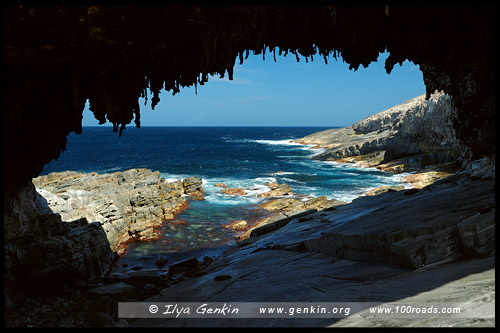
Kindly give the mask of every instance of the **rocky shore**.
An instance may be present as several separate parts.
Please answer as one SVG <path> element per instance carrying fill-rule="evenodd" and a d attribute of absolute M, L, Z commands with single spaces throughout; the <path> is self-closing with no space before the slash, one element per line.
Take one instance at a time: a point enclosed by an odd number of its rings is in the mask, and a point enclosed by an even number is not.
<path fill-rule="evenodd" d="M 202 179 L 197 177 L 192 177 L 172 182 L 168 182 L 160 176 L 160 172 L 147 169 L 132 169 L 127 171 L 108 174 L 100 174 L 96 173 L 84 174 L 71 171 L 54 173 L 32 179 L 38 193 L 37 206 L 48 213 L 52 212 L 60 215 L 63 221 L 72 221 L 76 219 L 86 219 L 88 223 L 100 223 L 113 252 L 119 251 L 119 246 L 129 239 L 151 240 L 158 238 L 154 228 L 159 226 L 165 219 L 171 219 L 186 206 L 185 194 L 197 199 L 202 198 Z"/>
<path fill-rule="evenodd" d="M 74 285 L 62 285 L 59 290 L 50 289 L 46 295 L 31 295 L 27 287 L 25 299 L 15 298 L 6 291 L 6 319 L 11 326 L 45 326 L 132 327 L 206 326 L 297 327 L 422 326 L 494 326 L 495 319 L 484 306 L 494 301 L 495 211 L 494 180 L 491 163 L 478 162 L 475 168 L 461 172 L 421 189 L 383 192 L 377 195 L 360 197 L 348 205 L 321 197 L 297 202 L 286 197 L 269 199 L 265 205 L 269 210 L 287 214 L 251 230 L 249 237 L 232 246 L 221 257 L 198 260 L 194 258 L 175 263 L 157 261 L 157 270 L 140 270 L 126 274 L 114 273 L 92 278 Z M 117 303 L 133 301 L 156 302 L 305 302 L 374 302 L 379 305 L 401 302 L 419 302 L 431 305 L 437 302 L 449 302 L 460 305 L 463 311 L 476 311 L 477 319 L 451 320 L 447 317 L 434 316 L 424 319 L 410 319 L 382 318 L 361 312 L 344 319 L 295 319 L 291 318 L 271 319 L 260 318 L 240 319 L 198 319 L 194 318 L 148 319 L 117 318 Z M 144 179 L 150 179 L 152 173 L 144 170 Z M 53 189 L 62 186 L 52 183 Z"/>
<path fill-rule="evenodd" d="M 335 161 L 345 163 L 355 163 L 362 167 L 374 167 L 381 170 L 398 173 L 405 172 L 413 172 L 420 175 L 407 178 L 407 182 L 412 183 L 413 187 L 421 188 L 437 180 L 453 174 L 461 167 L 460 160 L 462 148 L 453 128 L 453 123 L 456 119 L 456 111 L 452 106 L 450 97 L 444 93 L 437 91 L 426 100 L 424 94 L 364 119 L 348 127 L 331 129 L 313 134 L 295 141 L 304 144 L 314 145 L 313 148 L 323 148 L 323 152 L 314 156 L 313 159 Z"/>
<path fill-rule="evenodd" d="M 88 282 L 102 278 L 108 274 L 119 253 L 123 251 L 127 241 L 132 239 L 149 240 L 158 238 L 155 229 L 164 221 L 172 218 L 186 207 L 186 195 L 198 200 L 203 198 L 202 178 L 192 177 L 168 183 L 158 171 L 154 172 L 148 169 L 132 169 L 127 171 L 108 174 L 91 173 L 87 174 L 70 171 L 50 174 L 38 177 L 6 207 L 5 248 L 5 267 L 8 286 L 5 290 L 6 316 L 11 324 L 25 326 L 31 316 L 19 320 L 19 314 L 36 304 L 37 295 L 49 293 L 58 302 L 82 306 L 81 299 L 76 299 L 71 291 L 77 288 L 77 295 L 82 296 L 84 292 L 99 286 Z M 107 286 L 107 292 L 130 295 L 128 285 Z M 46 314 L 42 310 L 53 311 L 54 307 L 44 304 L 39 315 Z M 75 324 L 76 318 L 63 311 L 56 318 L 66 315 Z M 63 326 L 72 324 L 63 320 Z M 22 221 L 21 225 L 10 221 Z M 90 296 L 90 301 L 96 300 L 94 296 Z"/>
<path fill-rule="evenodd" d="M 413 187 L 398 186 L 377 188 L 348 203 L 324 197 L 311 198 L 295 193 L 289 184 L 269 183 L 269 191 L 258 194 L 269 216 L 261 221 L 236 220 L 222 226 L 239 232 L 238 242 L 216 258 L 190 259 L 170 263 L 163 257 L 154 258 L 155 269 L 110 270 L 127 239 L 154 240 L 157 236 L 155 228 L 186 208 L 186 195 L 195 200 L 203 200 L 202 180 L 196 176 L 170 183 L 149 169 L 136 169 L 109 174 L 66 172 L 37 177 L 6 208 L 6 274 L 10 279 L 4 293 L 8 326 L 117 327 L 341 327 L 392 326 L 403 327 L 442 326 L 491 327 L 496 324 L 491 305 L 495 298 L 495 161 L 487 158 L 460 165 L 460 145 L 454 138 L 451 125 L 455 114 L 446 95 L 437 92 L 427 101 L 421 96 L 345 128 L 316 133 L 297 141 L 325 150 L 313 158 L 346 162 L 393 172 L 412 172 L 405 180 Z M 431 316 L 423 318 L 380 317 L 363 310 L 346 318 L 293 318 L 205 319 L 187 318 L 165 319 L 117 318 L 118 302 L 199 302 L 311 302 L 370 302 L 379 305 L 424 303 L 430 306 L 442 302 L 459 306 L 469 317 Z M 225 195 L 248 195 L 245 190 L 217 183 Z M 64 277 L 72 276 L 71 283 Z"/>
<path fill-rule="evenodd" d="M 495 320 L 491 305 L 487 310 L 490 317 L 484 318 L 475 307 L 494 301 L 495 212 L 494 179 L 489 168 L 479 173 L 475 168 L 438 181 L 420 190 L 390 191 L 378 195 L 360 197 L 349 204 L 323 209 L 306 210 L 301 214 L 292 215 L 268 228 L 260 228 L 249 237 L 231 248 L 205 268 L 200 275 L 180 282 L 162 290 L 159 295 L 144 300 L 150 302 L 305 302 L 374 302 L 380 305 L 396 302 L 423 302 L 430 305 L 439 302 L 451 302 L 476 315 L 477 319 L 463 319 L 452 321 L 449 317 L 431 316 L 425 319 L 409 319 L 381 318 L 362 314 L 346 319 L 270 319 L 262 318 L 240 319 L 204 319 L 188 318 L 166 319 L 138 319 L 129 321 L 131 326 L 145 327 L 192 326 L 306 326 L 363 326 L 374 323 L 378 326 L 418 326 L 423 323 L 435 326 L 494 326 Z"/>
<path fill-rule="evenodd" d="M 131 320 L 129 325 L 137 327 L 221 326 L 258 327 L 364 327 L 368 326 L 393 327 L 451 326 L 458 327 L 495 327 L 494 302 L 495 296 L 495 161 L 485 158 L 466 165 L 460 162 L 460 144 L 456 139 L 451 125 L 455 116 L 448 95 L 436 92 L 428 101 L 421 96 L 357 123 L 348 128 L 334 129 L 314 134 L 296 141 L 326 150 L 313 158 L 348 162 L 392 172 L 412 172 L 405 180 L 412 185 L 411 189 L 401 186 L 375 189 L 347 204 L 322 197 L 310 199 L 288 197 L 272 198 L 273 189 L 261 197 L 271 197 L 261 206 L 274 214 L 244 232 L 240 242 L 210 264 L 200 276 L 185 280 L 162 290 L 160 294 L 145 300 L 149 302 L 305 302 L 373 302 L 379 305 L 420 303 L 428 306 L 442 302 L 458 305 L 469 317 L 434 316 L 409 318 L 379 317 L 364 311 L 344 319 L 220 319 L 202 320 L 193 318 L 148 320 L 142 319 Z"/>

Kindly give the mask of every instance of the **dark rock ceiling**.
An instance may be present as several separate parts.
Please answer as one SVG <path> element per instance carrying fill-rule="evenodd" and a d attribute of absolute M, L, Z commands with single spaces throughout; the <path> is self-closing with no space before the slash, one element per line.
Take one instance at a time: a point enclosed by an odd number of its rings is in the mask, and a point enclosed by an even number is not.
<path fill-rule="evenodd" d="M 355 70 L 360 66 L 367 66 L 385 50 L 391 53 L 385 64 L 388 74 L 396 64 L 409 60 L 421 66 L 428 95 L 438 88 L 452 95 L 460 117 L 454 127 L 465 148 L 463 156 L 469 159 L 494 155 L 495 64 L 494 55 L 495 7 L 465 6 L 368 6 L 364 7 L 326 6 L 317 7 L 297 6 L 166 6 L 162 7 L 42 6 L 6 6 L 4 12 L 4 124 L 5 194 L 14 191 L 40 173 L 44 165 L 60 155 L 65 148 L 67 135 L 73 131 L 80 134 L 83 108 L 87 99 L 96 118 L 102 123 L 110 120 L 118 134 L 133 121 L 140 127 L 139 97 L 148 97 L 154 107 L 159 101 L 159 93 L 163 88 L 174 94 L 187 85 L 203 86 L 210 74 L 226 75 L 231 79 L 234 62 L 242 62 L 249 53 L 260 54 L 268 61 L 286 54 L 310 61 L 334 61 L 338 54 Z"/>

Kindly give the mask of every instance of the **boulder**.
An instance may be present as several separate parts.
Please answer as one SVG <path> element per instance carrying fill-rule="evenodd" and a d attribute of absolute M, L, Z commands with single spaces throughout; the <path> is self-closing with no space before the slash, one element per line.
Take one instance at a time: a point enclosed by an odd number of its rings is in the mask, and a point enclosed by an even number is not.
<path fill-rule="evenodd" d="M 291 195 L 293 194 L 291 186 L 285 183 L 279 184 L 273 182 L 268 185 L 269 186 L 271 190 L 267 192 L 261 193 L 258 194 L 257 197 L 277 197 L 287 195 Z"/>
<path fill-rule="evenodd" d="M 160 267 L 165 265 L 168 261 L 169 260 L 165 257 L 160 255 L 160 257 L 159 255 L 155 261 L 155 265 L 160 266 Z"/>
<path fill-rule="evenodd" d="M 203 197 L 203 193 L 202 178 L 193 176 L 183 179 L 182 184 L 184 189 L 184 193 L 195 199 L 202 199 Z"/>
<path fill-rule="evenodd" d="M 297 218 L 298 219 L 313 213 L 317 211 L 314 209 L 304 209 L 304 210 L 289 212 L 283 212 L 265 219 L 254 226 L 249 233 L 249 237 L 256 237 L 270 232 L 281 228 L 288 224 L 292 220 Z"/>
<path fill-rule="evenodd" d="M 277 211 L 298 211 L 306 209 L 315 209 L 317 210 L 326 209 L 345 204 L 347 203 L 334 199 L 327 200 L 326 196 L 321 196 L 316 198 L 311 198 L 307 200 L 303 201 L 295 198 L 281 198 L 269 201 L 261 204 L 261 207 L 268 211 L 276 212 Z"/>
<path fill-rule="evenodd" d="M 228 229 L 239 230 L 245 229 L 249 226 L 247 221 L 243 220 L 235 220 L 228 224 L 222 226 Z"/>
<path fill-rule="evenodd" d="M 388 192 L 393 191 L 398 191 L 405 190 L 405 187 L 401 185 L 398 185 L 394 186 L 384 186 L 378 187 L 369 191 L 364 194 L 368 196 L 373 196 Z"/>
<path fill-rule="evenodd" d="M 261 207 L 268 211 L 272 211 L 287 210 L 287 211 L 304 209 L 305 207 L 304 202 L 294 198 L 281 198 L 273 200 L 261 204 Z"/>
<path fill-rule="evenodd" d="M 247 194 L 244 189 L 240 188 L 223 188 L 220 192 L 224 194 L 233 195 L 245 195 Z"/>
<path fill-rule="evenodd" d="M 318 209 L 324 205 L 326 204 L 327 200 L 326 196 L 323 195 L 323 196 L 312 198 L 304 202 L 304 204 L 305 208 L 310 209 Z"/>
<path fill-rule="evenodd" d="M 184 260 L 180 262 L 170 265 L 168 272 L 168 279 L 174 280 L 183 278 L 184 277 L 191 277 L 197 274 L 200 270 L 200 262 L 195 258 L 189 258 L 191 259 Z"/>

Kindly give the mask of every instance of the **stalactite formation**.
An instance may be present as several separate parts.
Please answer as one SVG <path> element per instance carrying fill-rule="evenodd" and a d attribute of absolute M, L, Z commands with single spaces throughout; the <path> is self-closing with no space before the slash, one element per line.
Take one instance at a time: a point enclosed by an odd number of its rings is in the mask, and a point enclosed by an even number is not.
<path fill-rule="evenodd" d="M 451 95 L 459 114 L 455 125 L 459 138 L 468 149 L 463 153 L 469 158 L 494 155 L 495 66 L 494 61 L 494 7 L 422 7 L 400 6 L 343 7 L 335 6 L 206 6 L 123 7 L 115 6 L 6 6 L 4 14 L 4 80 L 5 88 L 4 135 L 6 193 L 14 191 L 40 173 L 44 165 L 60 155 L 65 148 L 67 135 L 71 132 L 81 133 L 82 113 L 86 100 L 90 100 L 90 108 L 99 123 L 110 122 L 119 136 L 132 121 L 140 128 L 139 97 L 150 98 L 152 107 L 156 107 L 163 89 L 176 95 L 183 87 L 203 85 L 211 75 L 227 76 L 232 81 L 235 60 L 242 64 L 251 52 L 265 58 L 267 49 L 275 57 L 291 54 L 298 60 L 313 61 L 315 56 L 324 60 L 340 57 L 355 70 L 376 60 L 380 52 L 387 51 L 391 54 L 385 63 L 388 74 L 396 64 L 409 60 L 419 65 L 423 73 L 428 95 L 438 88 Z"/>

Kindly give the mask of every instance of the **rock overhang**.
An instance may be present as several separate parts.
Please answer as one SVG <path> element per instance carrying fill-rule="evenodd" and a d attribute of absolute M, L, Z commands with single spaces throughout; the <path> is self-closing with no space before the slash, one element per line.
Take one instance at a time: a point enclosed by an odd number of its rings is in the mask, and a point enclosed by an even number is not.
<path fill-rule="evenodd" d="M 5 112 L 4 116 L 6 192 L 14 191 L 40 173 L 44 165 L 60 155 L 65 148 L 67 135 L 71 132 L 80 133 L 83 107 L 88 98 L 93 115 L 102 123 L 109 121 L 114 124 L 114 130 L 120 132 L 133 121 L 140 128 L 140 97 L 150 98 L 153 106 L 158 103 L 162 89 L 176 93 L 183 87 L 204 84 L 211 74 L 228 75 L 231 80 L 233 67 L 238 61 L 242 62 L 249 53 L 260 54 L 270 62 L 276 56 L 289 55 L 319 61 L 340 55 L 355 70 L 376 60 L 380 52 L 387 51 L 391 54 L 385 64 L 389 74 L 395 64 L 410 60 L 421 67 L 428 96 L 438 88 L 451 95 L 458 112 L 458 119 L 455 125 L 457 135 L 467 148 L 466 157 L 494 156 L 494 82 L 494 8 L 475 6 L 365 6 L 173 6 L 151 7 L 89 6 L 6 6 L 4 26 Z"/>

